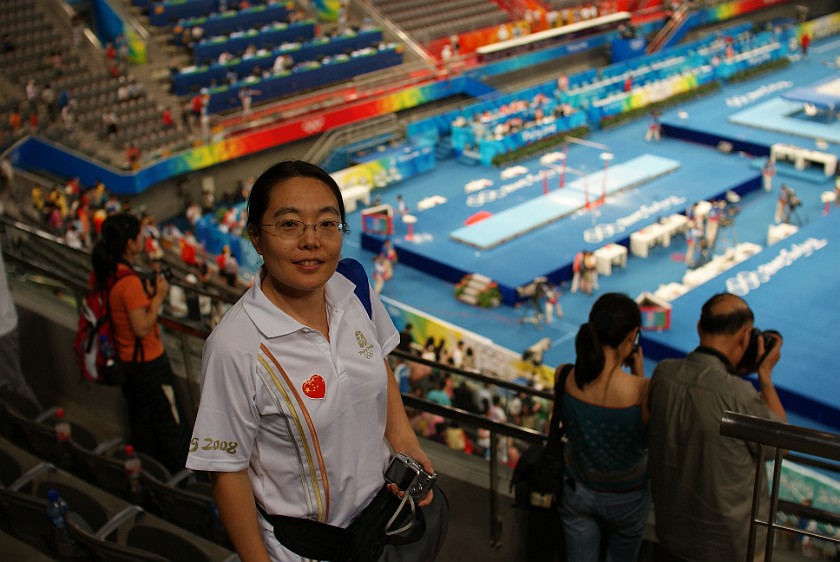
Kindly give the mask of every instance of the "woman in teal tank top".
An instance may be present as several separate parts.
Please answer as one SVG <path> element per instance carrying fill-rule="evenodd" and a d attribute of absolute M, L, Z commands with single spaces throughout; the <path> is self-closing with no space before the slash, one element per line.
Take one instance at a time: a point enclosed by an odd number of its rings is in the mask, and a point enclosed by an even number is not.
<path fill-rule="evenodd" d="M 643 354 L 639 346 L 641 315 L 636 302 L 623 294 L 608 293 L 598 299 L 590 312 L 589 321 L 581 326 L 575 340 L 576 358 L 574 369 L 566 379 L 562 400 L 563 422 L 568 440 L 565 450 L 565 476 L 561 510 L 566 539 L 567 559 L 577 562 L 598 562 L 602 534 L 606 539 L 606 562 L 631 562 L 637 560 L 648 515 L 650 496 L 647 472 L 646 431 L 648 411 L 648 380 L 644 377 Z"/>

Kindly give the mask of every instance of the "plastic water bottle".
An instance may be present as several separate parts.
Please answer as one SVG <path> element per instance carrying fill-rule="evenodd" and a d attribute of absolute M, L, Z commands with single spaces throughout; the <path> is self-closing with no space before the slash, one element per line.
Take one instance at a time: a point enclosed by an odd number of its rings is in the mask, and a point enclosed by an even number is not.
<path fill-rule="evenodd" d="M 64 419 L 65 413 L 63 408 L 58 408 L 55 415 L 56 419 L 54 426 L 56 441 L 60 443 L 65 443 L 69 441 L 71 437 L 71 425 Z"/>
<path fill-rule="evenodd" d="M 140 479 L 142 472 L 142 462 L 136 454 L 133 446 L 129 444 L 125 446 L 125 458 L 124 465 L 127 478 L 129 485 L 130 493 L 134 496 L 140 496 L 142 491 L 142 485 Z"/>
<path fill-rule="evenodd" d="M 115 349 L 107 337 L 104 334 L 100 336 L 100 347 L 102 354 L 106 359 L 106 366 L 110 367 L 114 365 L 116 354 Z"/>
<path fill-rule="evenodd" d="M 48 502 L 46 509 L 46 513 L 51 525 L 52 536 L 56 551 L 61 556 L 68 556 L 72 554 L 74 550 L 75 542 L 67 527 L 66 517 L 68 510 L 68 505 L 61 497 L 57 490 L 50 489 L 47 496 Z"/>

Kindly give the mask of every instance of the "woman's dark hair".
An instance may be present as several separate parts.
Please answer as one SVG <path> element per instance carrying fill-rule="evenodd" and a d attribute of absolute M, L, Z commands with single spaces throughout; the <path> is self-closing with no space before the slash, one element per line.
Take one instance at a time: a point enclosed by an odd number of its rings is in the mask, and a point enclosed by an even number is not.
<path fill-rule="evenodd" d="M 341 221 L 344 225 L 344 232 L 349 234 L 349 229 L 346 224 L 346 214 L 343 200 L 339 186 L 329 173 L 317 166 L 308 162 L 297 160 L 288 160 L 276 164 L 267 169 L 258 177 L 253 186 L 248 199 L 246 230 L 250 233 L 258 231 L 269 204 L 271 194 L 274 187 L 292 178 L 301 177 L 313 178 L 320 181 L 329 187 L 337 201 Z"/>
<path fill-rule="evenodd" d="M 626 295 L 618 293 L 606 293 L 597 300 L 590 311 L 589 320 L 580 327 L 575 340 L 576 355 L 575 372 L 575 381 L 580 390 L 586 384 L 596 379 L 604 367 L 605 357 L 602 346 L 617 348 L 627 334 L 641 325 L 641 314 L 637 303 Z"/>
<path fill-rule="evenodd" d="M 115 274 L 118 263 L 122 260 L 128 242 L 136 238 L 140 232 L 141 226 L 139 219 L 133 215 L 127 214 L 117 214 L 109 217 L 102 223 L 100 239 L 92 249 L 92 261 L 95 284 L 99 287 L 105 287 L 110 278 Z"/>

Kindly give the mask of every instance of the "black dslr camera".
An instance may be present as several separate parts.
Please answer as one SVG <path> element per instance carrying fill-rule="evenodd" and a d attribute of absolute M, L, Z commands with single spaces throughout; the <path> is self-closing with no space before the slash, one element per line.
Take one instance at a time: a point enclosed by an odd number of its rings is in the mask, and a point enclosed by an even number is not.
<path fill-rule="evenodd" d="M 767 330 L 763 331 L 757 328 L 753 328 L 750 335 L 750 340 L 746 351 L 737 369 L 740 374 L 746 374 L 756 372 L 775 346 L 778 340 L 773 336 L 781 338 L 781 334 L 775 330 Z M 758 339 L 762 337 L 764 344 L 764 353 L 760 358 L 758 355 Z"/>
<path fill-rule="evenodd" d="M 160 265 L 159 269 L 144 267 L 135 267 L 134 269 L 138 276 L 139 276 L 144 288 L 150 298 L 156 293 L 157 277 L 159 275 L 163 276 L 169 283 L 173 283 L 174 275 L 170 266 Z"/>
<path fill-rule="evenodd" d="M 414 460 L 403 453 L 397 453 L 392 459 L 385 473 L 384 477 L 387 482 L 396 484 L 399 489 L 405 492 L 416 501 L 421 499 L 426 496 L 433 487 L 439 475 L 426 472 L 421 465 Z"/>

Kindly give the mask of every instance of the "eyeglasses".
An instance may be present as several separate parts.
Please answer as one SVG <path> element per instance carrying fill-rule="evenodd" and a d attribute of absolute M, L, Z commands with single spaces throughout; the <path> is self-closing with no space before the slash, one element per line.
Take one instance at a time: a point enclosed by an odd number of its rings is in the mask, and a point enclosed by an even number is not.
<path fill-rule="evenodd" d="M 302 237 L 310 226 L 316 234 L 324 238 L 335 238 L 339 237 L 343 234 L 349 232 L 349 228 L 347 224 L 336 220 L 324 220 L 314 223 L 305 223 L 301 221 L 290 219 L 285 219 L 274 223 L 262 224 L 262 226 L 280 237 L 287 239 L 296 239 Z"/>

